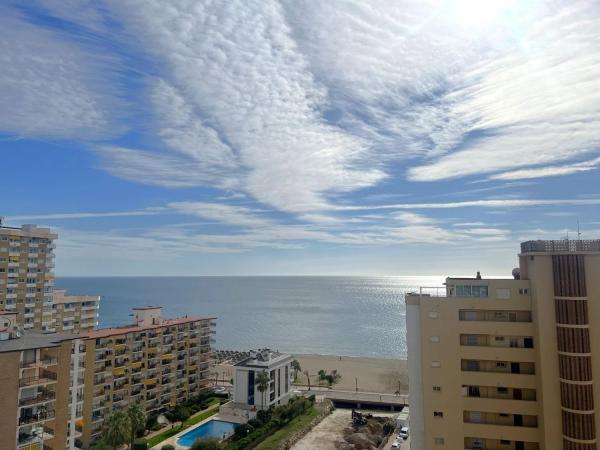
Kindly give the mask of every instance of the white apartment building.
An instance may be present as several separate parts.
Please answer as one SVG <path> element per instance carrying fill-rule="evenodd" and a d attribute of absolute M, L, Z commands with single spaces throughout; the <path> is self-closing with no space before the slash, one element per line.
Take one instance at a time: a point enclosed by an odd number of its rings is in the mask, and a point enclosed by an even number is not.
<path fill-rule="evenodd" d="M 267 349 L 251 353 L 250 357 L 239 362 L 234 365 L 234 392 L 233 401 L 237 406 L 254 408 L 258 410 L 267 409 L 274 405 L 285 404 L 289 401 L 292 369 L 291 370 L 292 355 L 271 351 Z M 258 376 L 263 372 L 268 374 L 269 380 L 267 389 L 262 393 L 259 389 Z"/>

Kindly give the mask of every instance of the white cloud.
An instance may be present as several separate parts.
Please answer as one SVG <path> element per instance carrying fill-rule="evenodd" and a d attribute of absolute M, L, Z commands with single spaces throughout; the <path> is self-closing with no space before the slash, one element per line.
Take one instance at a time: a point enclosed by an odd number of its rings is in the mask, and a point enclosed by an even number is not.
<path fill-rule="evenodd" d="M 571 164 L 559 166 L 550 166 L 518 170 L 497 174 L 490 177 L 491 179 L 508 180 L 527 179 L 566 175 L 594 170 L 600 166 L 600 157 L 592 160 Z"/>
<path fill-rule="evenodd" d="M 410 224 L 428 224 L 432 222 L 431 218 L 418 214 L 410 212 L 400 212 L 393 214 L 393 218 L 402 222 Z"/>
<path fill-rule="evenodd" d="M 160 153 L 114 146 L 104 145 L 95 147 L 102 157 L 101 167 L 114 175 L 132 181 L 142 182 L 146 184 L 177 188 L 210 185 L 224 189 L 233 189 L 237 187 L 235 179 L 221 177 L 219 171 L 209 171 L 200 163 L 185 159 L 178 156 L 164 155 Z"/>
<path fill-rule="evenodd" d="M 91 218 L 116 217 L 124 217 L 143 216 L 160 214 L 164 212 L 166 208 L 158 207 L 153 207 L 140 210 L 112 212 L 87 212 L 65 213 L 37 214 L 32 215 L 10 216 L 6 217 L 5 220 L 13 223 L 30 220 L 71 220 Z"/>
<path fill-rule="evenodd" d="M 205 219 L 217 221 L 224 224 L 236 226 L 259 227 L 263 227 L 274 223 L 270 220 L 259 216 L 254 210 L 245 207 L 223 204 L 203 202 L 174 202 L 167 205 L 173 210 L 179 213 L 195 216 Z"/>
<path fill-rule="evenodd" d="M 115 61 L 100 52 L 90 55 L 77 45 L 57 33 L 27 22 L 19 14 L 0 8 L 0 111 L 0 131 L 21 137 L 47 137 L 95 139 L 112 135 L 124 129 L 117 121 L 123 108 L 115 93 L 114 74 L 107 68 Z"/>
<path fill-rule="evenodd" d="M 567 160 L 600 149 L 600 67 L 598 22 L 600 18 L 600 12 L 593 2 L 579 1 L 557 9 L 528 28 L 516 44 L 466 70 L 461 85 L 445 96 L 450 121 L 457 120 L 466 125 L 464 132 L 475 131 L 480 135 L 470 137 L 454 151 L 432 162 L 411 168 L 408 173 L 410 179 L 417 181 L 434 181 Z"/>
<path fill-rule="evenodd" d="M 382 205 L 342 206 L 336 206 L 335 210 L 346 211 L 369 210 L 404 209 L 446 209 L 476 207 L 491 208 L 504 208 L 565 205 L 569 206 L 600 205 L 600 199 L 594 198 L 562 199 L 497 199 L 481 200 L 463 201 L 440 203 L 405 203 Z"/>
<path fill-rule="evenodd" d="M 369 151 L 367 142 L 325 122 L 321 116 L 327 102 L 326 91 L 314 78 L 305 59 L 291 36 L 281 5 L 276 1 L 215 3 L 188 1 L 173 3 L 167 9 L 162 1 L 110 2 L 113 13 L 136 38 L 141 47 L 164 65 L 163 72 L 168 79 L 168 95 L 154 95 L 157 111 L 172 111 L 174 102 L 183 102 L 184 117 L 167 132 L 163 129 L 163 137 L 189 155 L 197 153 L 210 167 L 234 160 L 243 170 L 226 175 L 241 180 L 243 188 L 261 202 L 289 211 L 305 211 L 328 204 L 322 193 L 333 191 L 345 191 L 375 184 L 384 177 L 383 171 L 368 161 Z M 221 143 L 210 149 L 206 146 L 207 128 L 203 117 L 210 118 L 209 129 L 218 129 L 220 142 L 234 150 L 235 158 L 230 155 L 225 159 Z M 116 174 L 121 173 L 114 161 L 108 160 L 106 164 Z M 208 132 L 211 141 L 216 143 L 216 135 Z M 199 178 L 205 178 L 200 169 Z"/>

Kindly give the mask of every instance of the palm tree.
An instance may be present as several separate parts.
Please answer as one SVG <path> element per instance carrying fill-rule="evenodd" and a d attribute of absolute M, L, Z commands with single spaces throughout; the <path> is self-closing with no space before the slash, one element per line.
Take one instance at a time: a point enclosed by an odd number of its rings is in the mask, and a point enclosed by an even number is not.
<path fill-rule="evenodd" d="M 294 379 L 297 379 L 297 375 L 301 370 L 301 366 L 298 360 L 296 359 L 294 359 L 291 363 L 291 368 L 293 369 L 294 373 Z"/>
<path fill-rule="evenodd" d="M 306 369 L 303 373 L 305 374 L 307 378 L 308 389 L 309 391 L 311 390 L 310 377 L 308 369 L 307 371 Z"/>
<path fill-rule="evenodd" d="M 256 377 L 256 383 L 258 391 L 261 392 L 262 408 L 264 411 L 265 407 L 265 393 L 267 390 L 269 385 L 269 381 L 270 381 L 268 373 L 264 370 L 263 371 L 259 373 Z"/>
<path fill-rule="evenodd" d="M 131 425 L 129 417 L 124 411 L 116 411 L 110 415 L 104 424 L 103 439 L 106 443 L 116 449 L 127 442 L 130 437 L 131 429 Z"/>
<path fill-rule="evenodd" d="M 130 450 L 132 450 L 134 443 L 136 435 L 139 431 L 144 431 L 146 422 L 146 417 L 145 410 L 140 407 L 139 403 L 135 403 L 127 408 L 127 415 L 129 419 L 130 425 Z"/>

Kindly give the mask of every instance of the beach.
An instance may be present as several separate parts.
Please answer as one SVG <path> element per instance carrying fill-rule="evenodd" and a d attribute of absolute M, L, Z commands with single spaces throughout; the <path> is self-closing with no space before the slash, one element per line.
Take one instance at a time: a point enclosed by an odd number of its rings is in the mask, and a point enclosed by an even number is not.
<path fill-rule="evenodd" d="M 305 371 L 309 372 L 312 386 L 319 386 L 318 374 L 319 370 L 324 370 L 328 373 L 335 369 L 341 375 L 341 379 L 333 387 L 338 390 L 348 390 L 355 391 L 358 383 L 358 392 L 370 392 L 395 394 L 398 390 L 402 394 L 408 394 L 408 385 L 407 364 L 406 360 L 400 359 L 375 358 L 309 354 L 294 354 L 294 358 L 298 360 L 302 370 L 298 375 L 296 384 L 306 386 L 307 382 Z M 233 367 L 229 364 L 217 364 L 213 370 L 212 376 L 218 373 L 219 382 L 227 384 L 234 375 Z M 321 382 L 322 386 L 326 387 L 327 383 Z"/>
<path fill-rule="evenodd" d="M 358 392 L 396 393 L 398 391 L 403 394 L 407 393 L 408 387 L 407 362 L 401 359 L 354 357 L 327 355 L 301 354 L 294 354 L 295 358 L 299 361 L 303 372 L 308 370 L 313 387 L 318 383 L 318 370 L 324 370 L 328 373 L 335 369 L 342 376 L 334 388 L 340 390 L 355 390 L 358 384 Z M 297 379 L 298 384 L 307 385 L 306 377 L 304 373 L 299 373 Z"/>

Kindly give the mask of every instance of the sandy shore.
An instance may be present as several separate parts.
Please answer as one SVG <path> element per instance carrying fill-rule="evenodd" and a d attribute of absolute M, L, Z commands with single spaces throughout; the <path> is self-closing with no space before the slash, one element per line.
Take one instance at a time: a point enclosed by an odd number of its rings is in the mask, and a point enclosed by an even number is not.
<path fill-rule="evenodd" d="M 339 383 L 335 385 L 335 389 L 344 390 L 355 390 L 357 382 L 359 392 L 395 393 L 398 389 L 402 393 L 407 393 L 408 387 L 407 364 L 406 360 L 392 359 L 336 356 L 330 355 L 323 355 L 295 354 L 295 358 L 299 361 L 303 372 L 308 370 L 312 385 L 316 385 L 318 381 L 317 372 L 322 369 L 326 371 L 337 370 L 342 377 Z M 307 382 L 305 373 L 299 373 L 297 382 L 306 386 Z"/>

